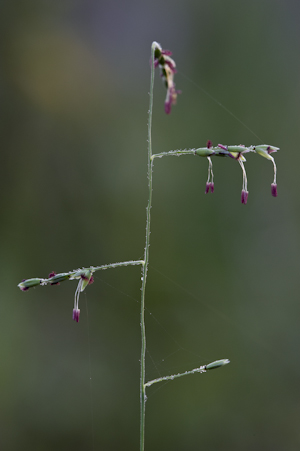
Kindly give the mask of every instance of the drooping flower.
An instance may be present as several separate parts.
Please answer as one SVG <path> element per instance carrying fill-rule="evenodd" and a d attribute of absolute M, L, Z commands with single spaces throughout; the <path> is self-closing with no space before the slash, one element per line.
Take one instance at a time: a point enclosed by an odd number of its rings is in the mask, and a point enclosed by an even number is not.
<path fill-rule="evenodd" d="M 219 144 L 215 147 L 213 147 L 211 141 L 207 141 L 207 147 L 199 148 L 194 150 L 195 155 L 198 155 L 203 157 L 207 157 L 209 162 L 208 175 L 205 191 L 206 195 L 209 191 L 214 192 L 213 176 L 212 167 L 211 156 L 228 157 L 238 161 L 241 167 L 243 174 L 243 180 L 241 196 L 241 204 L 247 204 L 248 196 L 249 193 L 247 189 L 247 177 L 244 163 L 246 160 L 243 154 L 250 152 L 254 152 L 272 161 L 274 169 L 274 179 L 271 185 L 271 192 L 273 197 L 277 197 L 277 185 L 276 180 L 277 170 L 274 158 L 270 154 L 279 150 L 279 148 L 268 145 L 251 146 L 247 147 L 244 145 L 234 145 L 230 146 Z"/>
<path fill-rule="evenodd" d="M 223 144 L 218 144 L 218 147 L 223 150 L 227 152 L 226 155 L 238 161 L 242 169 L 243 173 L 243 180 L 241 196 L 241 203 L 243 204 L 247 204 L 248 196 L 249 192 L 247 190 L 247 178 L 246 171 L 244 165 L 244 163 L 246 160 L 243 154 L 251 151 L 253 149 L 249 148 L 248 148 L 243 145 L 227 146 L 221 145 Z"/>
<path fill-rule="evenodd" d="M 209 139 L 207 142 L 207 147 L 203 148 L 199 148 L 195 150 L 195 154 L 207 158 L 209 163 L 208 170 L 208 178 L 206 184 L 205 190 L 205 194 L 209 193 L 209 191 L 214 192 L 214 184 L 213 179 L 214 177 L 212 167 L 212 162 L 210 156 L 215 155 L 215 152 L 213 148 L 212 143 Z"/>
<path fill-rule="evenodd" d="M 276 181 L 277 169 L 276 164 L 274 158 L 269 154 L 277 152 L 279 148 L 273 146 L 267 145 L 257 145 L 259 146 L 254 146 L 253 149 L 257 153 L 267 159 L 271 160 L 273 164 L 274 170 L 274 177 L 273 182 L 271 185 L 271 193 L 273 197 L 277 197 L 278 193 L 277 192 L 277 185 Z"/>
<path fill-rule="evenodd" d="M 237 160 L 239 163 L 242 169 L 243 173 L 243 182 L 241 196 L 241 203 L 243 204 L 247 204 L 248 194 L 249 194 L 247 190 L 247 178 L 246 171 L 244 165 L 244 161 L 246 161 L 242 154 L 240 154 Z"/>
<path fill-rule="evenodd" d="M 72 316 L 74 321 L 79 322 L 80 313 L 79 304 L 79 297 L 81 292 L 85 289 L 87 285 L 93 283 L 94 281 L 92 274 L 93 274 L 91 270 L 87 269 L 88 270 L 79 270 L 76 274 L 71 277 L 74 278 L 78 278 L 79 276 L 79 281 L 75 292 L 74 301 L 73 316 Z"/>
<path fill-rule="evenodd" d="M 208 180 L 207 180 L 205 193 L 208 193 L 210 189 L 211 193 L 215 192 L 214 191 L 214 186 L 213 177 L 214 179 L 213 171 L 213 167 L 212 162 L 210 157 L 208 156 L 207 158 L 209 162 L 208 175 Z M 209 140 L 207 142 L 207 149 L 211 149 L 213 147 L 212 142 L 213 141 Z"/>
<path fill-rule="evenodd" d="M 177 95 L 182 92 L 175 89 L 174 76 L 176 72 L 176 65 L 175 61 L 171 57 L 172 53 L 168 50 L 163 50 L 157 42 L 156 44 L 154 56 L 154 67 L 159 66 L 162 78 L 165 83 L 167 89 L 167 93 L 165 101 L 165 110 L 166 114 L 170 114 L 172 105 L 175 105 L 177 101 Z"/>

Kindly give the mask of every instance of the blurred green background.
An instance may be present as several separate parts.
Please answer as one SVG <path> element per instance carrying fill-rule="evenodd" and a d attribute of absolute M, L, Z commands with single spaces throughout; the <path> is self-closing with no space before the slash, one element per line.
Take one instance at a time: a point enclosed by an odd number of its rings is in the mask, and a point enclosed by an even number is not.
<path fill-rule="evenodd" d="M 209 138 L 216 144 L 270 144 L 282 148 L 275 156 L 278 168 L 278 199 L 271 198 L 272 163 L 251 153 L 247 158 L 249 199 L 246 207 L 239 203 L 243 176 L 237 163 L 228 159 L 214 159 L 215 194 L 204 196 L 208 161 L 193 156 L 155 160 L 149 278 L 146 297 L 147 357 L 147 380 L 187 370 L 220 358 L 230 358 L 231 364 L 217 371 L 183 378 L 148 390 L 146 421 L 146 450 L 298 450 L 300 446 L 299 275 L 299 246 L 300 212 L 298 191 L 300 87 L 300 3 L 292 0 L 180 0 L 174 1 L 0 0 L 1 200 L 1 264 L 2 282 L 0 329 L 0 446 L 2 450 L 137 450 L 139 442 L 139 376 L 140 336 L 139 323 L 140 267 L 127 267 L 95 274 L 95 282 L 80 297 L 81 318 L 78 325 L 71 320 L 76 281 L 22 292 L 16 286 L 24 278 L 45 277 L 52 271 L 61 271 L 143 257 L 146 197 L 147 123 L 150 48 L 153 39 L 172 52 L 177 64 L 176 88 L 183 90 L 170 116 L 164 114 L 165 91 L 157 72 L 154 97 L 153 152 L 204 146 Z M 239 119 L 234 118 L 203 92 L 203 88 Z"/>

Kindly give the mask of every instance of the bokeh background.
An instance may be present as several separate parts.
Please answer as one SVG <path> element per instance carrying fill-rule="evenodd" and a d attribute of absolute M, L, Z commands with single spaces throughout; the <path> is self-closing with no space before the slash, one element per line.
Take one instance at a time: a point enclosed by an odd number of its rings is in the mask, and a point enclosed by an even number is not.
<path fill-rule="evenodd" d="M 242 174 L 238 164 L 228 159 L 214 159 L 215 194 L 204 195 L 208 161 L 193 156 L 155 160 L 149 278 L 146 297 L 147 357 L 147 380 L 188 370 L 220 358 L 230 358 L 231 364 L 217 371 L 185 378 L 149 388 L 146 417 L 146 450 L 298 450 L 300 445 L 300 358 L 299 251 L 300 209 L 299 205 L 300 3 L 292 0 L 172 0 L 164 1 L 28 0 L 1 0 L 0 5 L 1 222 L 0 407 L 0 446 L 2 450 L 135 450 L 139 447 L 140 267 L 129 267 L 96 273 L 95 281 L 80 297 L 81 318 L 78 324 L 72 321 L 73 298 L 77 282 L 19 292 L 17 285 L 23 278 L 46 277 L 51 271 L 62 272 L 80 267 L 143 258 L 146 198 L 147 118 L 150 79 L 149 60 L 152 40 L 171 50 L 177 63 L 176 88 L 183 90 L 170 116 L 164 114 L 165 90 L 157 72 L 154 97 L 153 152 L 204 146 L 209 138 L 216 144 L 270 144 L 282 148 L 275 156 L 278 167 L 278 199 L 271 198 L 272 164 L 256 155 L 247 156 L 249 198 L 247 206 L 240 205 Z"/>

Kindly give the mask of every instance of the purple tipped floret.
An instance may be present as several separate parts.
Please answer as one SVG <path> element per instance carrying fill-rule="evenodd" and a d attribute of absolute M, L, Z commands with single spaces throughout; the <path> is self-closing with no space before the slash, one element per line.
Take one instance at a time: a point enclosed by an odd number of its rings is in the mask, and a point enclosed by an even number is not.
<path fill-rule="evenodd" d="M 88 277 L 83 274 L 80 275 L 82 276 L 80 276 L 82 280 L 86 280 L 90 279 L 89 280 L 89 285 L 93 283 L 94 283 L 94 278 L 91 274 L 90 278 L 88 278 Z"/>
<path fill-rule="evenodd" d="M 29 287 L 22 287 L 21 285 L 20 289 L 21 291 L 25 291 L 29 290 Z"/>
<path fill-rule="evenodd" d="M 27 281 L 25 280 L 27 279 L 23 279 L 21 283 L 20 282 L 19 287 L 21 291 L 25 291 L 29 290 L 29 287 L 23 286 L 22 283 L 23 282 Z"/>
<path fill-rule="evenodd" d="M 48 277 L 49 279 L 57 275 L 57 273 L 53 271 L 48 275 Z M 50 285 L 60 285 L 60 283 L 58 282 L 53 282 L 51 283 L 50 281 Z"/>
<path fill-rule="evenodd" d="M 80 310 L 81 309 L 73 309 L 73 320 L 77 322 L 77 323 L 79 322 Z"/>
<path fill-rule="evenodd" d="M 277 192 L 277 184 L 273 183 L 271 185 L 271 192 L 273 197 L 277 197 L 278 193 Z"/>
<path fill-rule="evenodd" d="M 220 144 L 218 144 L 218 147 L 224 150 L 228 151 L 228 147 L 224 145 Z"/>
<path fill-rule="evenodd" d="M 210 184 L 210 190 L 212 194 L 214 191 L 214 184 L 212 181 Z"/>
<path fill-rule="evenodd" d="M 208 140 L 207 143 L 207 148 L 210 149 L 213 145 L 211 140 Z"/>

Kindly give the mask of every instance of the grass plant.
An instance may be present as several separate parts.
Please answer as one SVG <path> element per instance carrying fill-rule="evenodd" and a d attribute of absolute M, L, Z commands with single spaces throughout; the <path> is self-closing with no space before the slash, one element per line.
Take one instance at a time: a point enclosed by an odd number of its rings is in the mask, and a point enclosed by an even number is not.
<path fill-rule="evenodd" d="M 174 77 L 176 72 L 176 63 L 171 57 L 171 51 L 163 50 L 157 42 L 153 42 L 151 48 L 151 57 L 150 64 L 151 68 L 150 101 L 148 115 L 148 164 L 147 168 L 148 188 L 148 198 L 146 214 L 146 234 L 143 260 L 133 260 L 78 269 L 63 273 L 50 273 L 48 278 L 35 278 L 23 280 L 18 286 L 22 291 L 26 291 L 30 288 L 40 285 L 57 285 L 66 280 L 77 280 L 78 284 L 75 292 L 73 314 L 73 320 L 79 322 L 80 315 L 79 302 L 80 293 L 93 281 L 93 274 L 97 271 L 101 271 L 123 266 L 129 266 L 140 265 L 142 274 L 140 313 L 141 337 L 140 382 L 140 451 L 144 451 L 145 435 L 146 389 L 152 385 L 161 382 L 193 374 L 206 372 L 213 369 L 219 368 L 229 363 L 229 359 L 221 359 L 185 372 L 162 377 L 148 381 L 145 380 L 146 348 L 145 307 L 146 290 L 149 261 L 153 178 L 153 167 L 155 158 L 159 159 L 168 156 L 200 156 L 208 159 L 208 176 L 205 188 L 205 193 L 214 192 L 214 180 L 212 160 L 213 156 L 227 157 L 237 161 L 241 167 L 243 178 L 241 197 L 242 204 L 247 204 L 248 197 L 247 178 L 244 162 L 246 153 L 255 153 L 268 159 L 273 163 L 274 177 L 271 187 L 271 194 L 277 198 L 276 165 L 272 153 L 278 152 L 279 148 L 264 144 L 254 146 L 236 145 L 228 145 L 219 144 L 214 147 L 210 141 L 203 147 L 185 150 L 173 150 L 156 154 L 152 152 L 152 124 L 154 80 L 155 70 L 158 66 L 167 90 L 165 102 L 165 113 L 170 115 L 172 107 L 176 104 L 179 91 L 175 89 Z"/>

